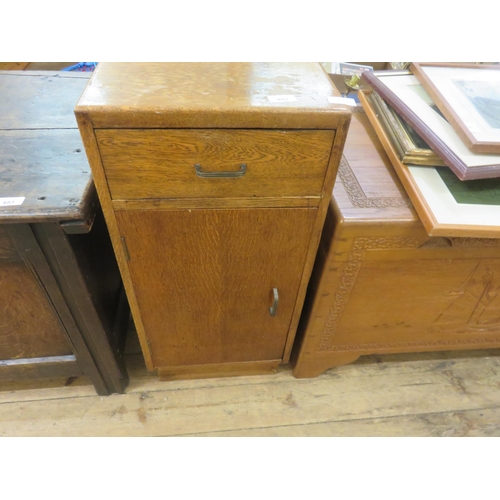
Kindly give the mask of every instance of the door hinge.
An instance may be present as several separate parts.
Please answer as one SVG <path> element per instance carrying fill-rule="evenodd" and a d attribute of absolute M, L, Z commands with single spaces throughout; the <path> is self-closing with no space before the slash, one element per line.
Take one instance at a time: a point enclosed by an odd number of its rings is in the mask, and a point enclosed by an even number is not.
<path fill-rule="evenodd" d="M 125 256 L 127 261 L 130 261 L 130 257 L 128 249 L 126 242 L 125 237 L 122 236 L 121 238 L 122 244 L 124 250 Z"/>

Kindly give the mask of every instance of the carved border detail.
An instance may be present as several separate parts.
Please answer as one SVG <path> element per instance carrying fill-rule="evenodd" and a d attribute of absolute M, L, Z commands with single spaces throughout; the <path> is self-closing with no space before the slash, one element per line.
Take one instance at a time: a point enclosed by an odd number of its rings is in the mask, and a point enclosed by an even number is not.
<path fill-rule="evenodd" d="M 480 238 L 463 237 L 459 238 L 450 238 L 453 247 L 464 247 L 468 246 L 477 247 L 495 247 L 500 246 L 500 238 Z"/>
<path fill-rule="evenodd" d="M 357 179 L 348 162 L 344 156 L 343 156 L 339 164 L 338 175 L 352 204 L 357 207 L 364 208 L 376 208 L 399 207 L 413 207 L 411 201 L 407 198 L 386 197 L 370 198 L 367 197 Z"/>
<path fill-rule="evenodd" d="M 323 331 L 319 347 L 319 351 L 325 351 L 336 350 L 337 346 L 332 346 L 332 342 L 336 333 L 340 319 L 343 313 L 360 268 L 364 254 L 368 250 L 407 248 L 416 248 L 428 239 L 428 237 L 381 237 L 379 238 L 355 238 L 340 280 L 340 284 L 334 295 L 333 305 L 329 312 Z"/>
<path fill-rule="evenodd" d="M 397 342 L 387 343 L 373 343 L 350 345 L 336 345 L 327 350 L 336 351 L 372 351 L 380 349 L 390 349 L 413 348 L 423 347 L 450 346 L 482 344 L 497 344 L 500 348 L 500 337 L 485 338 L 455 339 L 445 339 L 433 341 Z"/>

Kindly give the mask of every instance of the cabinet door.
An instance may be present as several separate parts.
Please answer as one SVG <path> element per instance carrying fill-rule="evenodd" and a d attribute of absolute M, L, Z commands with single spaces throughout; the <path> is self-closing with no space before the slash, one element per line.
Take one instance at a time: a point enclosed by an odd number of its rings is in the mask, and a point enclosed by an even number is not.
<path fill-rule="evenodd" d="M 315 208 L 206 210 L 201 209 L 165 211 L 147 210 L 125 210 L 116 212 L 119 229 L 128 249 L 130 272 L 143 323 L 150 346 L 155 367 L 281 359 L 301 279 L 312 228 L 316 215 Z M 274 316 L 269 312 L 274 302 L 274 289 L 278 290 L 278 302 Z"/>

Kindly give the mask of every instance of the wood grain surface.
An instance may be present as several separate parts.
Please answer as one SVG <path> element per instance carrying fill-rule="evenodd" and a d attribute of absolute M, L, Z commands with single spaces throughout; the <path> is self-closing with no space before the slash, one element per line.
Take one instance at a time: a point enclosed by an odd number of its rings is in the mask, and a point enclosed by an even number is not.
<path fill-rule="evenodd" d="M 0 94 L 5 97 L 0 100 L 0 130 L 49 129 L 56 129 L 77 128 L 73 110 L 91 75 L 83 73 L 78 74 L 43 71 L 8 71 L 0 72 Z"/>
<path fill-rule="evenodd" d="M 15 384 L 0 383 L 0 435 L 5 436 L 304 436 L 330 437 L 335 436 L 433 436 L 437 437 L 480 436 L 500 436 L 500 395 L 497 389 L 500 382 L 500 349 L 488 351 L 386 355 L 364 357 L 353 364 L 330 370 L 313 379 L 294 379 L 288 366 L 281 366 L 277 374 L 163 382 L 155 375 L 147 372 L 141 355 L 127 354 L 127 366 L 132 378 L 126 394 L 97 397 L 92 386 L 83 379 L 71 380 L 57 379 L 27 383 L 21 380 Z"/>
<path fill-rule="evenodd" d="M 318 64 L 142 64 L 125 66 L 100 63 L 75 111 L 124 281 L 148 369 L 220 364 L 269 360 L 288 359 L 350 119 L 349 107 L 329 103 L 328 98 L 337 94 L 324 70 Z M 273 288 L 270 279 L 287 268 L 290 276 L 283 277 L 287 318 L 275 318 L 276 332 L 265 340 L 258 337 L 274 330 L 257 314 L 257 322 L 249 311 L 269 311 Z M 247 174 L 237 179 L 198 179 L 192 170 L 195 163 L 200 163 L 203 170 L 230 171 L 239 168 L 240 156 L 249 157 Z M 293 98 L 275 104 L 267 95 L 289 95 Z M 241 311 L 240 294 L 248 298 L 249 310 Z M 191 172 L 177 167 L 185 163 L 190 165 Z M 166 328 L 178 328 L 178 333 L 166 333 Z M 296 256 L 288 253 L 299 244 Z"/>
<path fill-rule="evenodd" d="M 350 112 L 348 106 L 329 103 L 328 97 L 337 95 L 328 76 L 319 63 L 103 63 L 98 65 L 76 109 L 77 113 L 88 115 L 95 128 L 281 128 L 336 129 Z M 291 101 L 273 102 L 268 96 L 291 96 Z"/>
<path fill-rule="evenodd" d="M 334 131 L 280 130 L 173 130 L 97 130 L 96 135 L 111 195 L 114 200 L 128 200 L 150 198 L 270 197 L 319 196 L 321 191 L 333 143 Z M 246 165 L 246 175 L 236 178 L 203 178 L 196 175 L 194 164 L 199 164 L 204 171 L 215 172 L 237 172 L 241 163 Z"/>
<path fill-rule="evenodd" d="M 281 363 L 281 359 L 274 360 L 222 363 L 183 366 L 163 367 L 157 369 L 160 380 L 165 381 L 206 378 L 214 378 L 227 377 L 272 374 L 276 374 Z"/>
<path fill-rule="evenodd" d="M 51 72 L 8 71 L 0 73 L 0 122 L 0 197 L 26 197 L 21 205 L 0 207 L 0 218 L 2 223 L 30 221 L 85 220 L 89 217 L 89 201 L 94 195 L 92 177 L 73 111 L 75 105 L 89 79 L 89 75 L 74 76 Z"/>
<path fill-rule="evenodd" d="M 29 65 L 31 63 L 27 62 L 0 62 L 0 71 L 13 70 L 22 70 L 26 69 Z"/>
<path fill-rule="evenodd" d="M 78 129 L 74 128 L 67 130 L 0 130 L 0 197 L 24 197 L 25 199 L 21 205 L 0 207 L 0 221 L 4 223 L 30 221 L 28 222 L 41 222 L 59 220 L 85 220 L 89 215 L 89 200 L 95 193 L 91 173 Z"/>
<path fill-rule="evenodd" d="M 72 354 L 71 349 L 49 301 L 23 262 L 0 262 L 0 360 L 53 356 L 59 356 Z"/>
<path fill-rule="evenodd" d="M 9 259 L 18 260 L 18 261 L 22 260 L 15 248 L 9 237 L 5 228 L 0 225 L 0 260 L 4 260 Z"/>
<path fill-rule="evenodd" d="M 250 210 L 191 210 L 162 212 L 150 211 L 116 211 L 120 233 L 125 239 L 129 257 L 129 268 L 155 366 L 191 365 L 281 359 L 309 243 L 309 237 L 316 214 L 316 209 L 254 209 Z M 274 287 L 279 291 L 278 311 L 275 317 L 270 317 L 269 310 L 273 303 L 272 292 Z"/>

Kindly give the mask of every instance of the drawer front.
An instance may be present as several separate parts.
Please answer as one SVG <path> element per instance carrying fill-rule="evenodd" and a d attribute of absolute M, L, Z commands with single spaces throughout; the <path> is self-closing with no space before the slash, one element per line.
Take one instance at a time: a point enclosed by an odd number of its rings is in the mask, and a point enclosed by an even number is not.
<path fill-rule="evenodd" d="M 104 129 L 95 131 L 112 199 L 117 200 L 180 198 L 300 197 L 319 197 L 328 163 L 335 133 L 331 130 L 244 130 L 180 129 L 128 130 Z"/>

